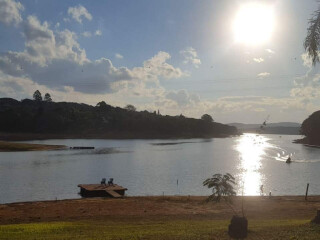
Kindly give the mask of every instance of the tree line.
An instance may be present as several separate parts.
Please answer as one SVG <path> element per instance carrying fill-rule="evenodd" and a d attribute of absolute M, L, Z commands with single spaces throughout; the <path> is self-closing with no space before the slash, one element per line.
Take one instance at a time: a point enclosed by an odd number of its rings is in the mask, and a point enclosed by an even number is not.
<path fill-rule="evenodd" d="M 35 100 L 25 99 L 20 101 L 10 98 L 0 98 L 0 132 L 15 133 L 32 133 L 51 134 L 91 136 L 100 138 L 167 138 L 220 137 L 239 134 L 235 127 L 215 122 L 209 114 L 204 114 L 200 119 L 188 118 L 182 115 L 174 116 L 162 115 L 158 112 L 138 111 L 134 106 L 129 104 L 124 108 L 114 107 L 103 101 L 94 106 L 81 103 L 61 102 L 53 102 L 51 98 L 50 94 L 46 94 L 44 100 L 40 99 L 41 93 L 36 91 L 32 98 Z"/>

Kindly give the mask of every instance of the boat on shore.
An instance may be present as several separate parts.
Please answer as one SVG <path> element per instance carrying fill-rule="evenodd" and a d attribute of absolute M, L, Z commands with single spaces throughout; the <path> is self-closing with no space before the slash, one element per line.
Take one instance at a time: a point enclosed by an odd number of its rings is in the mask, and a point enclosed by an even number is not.
<path fill-rule="evenodd" d="M 83 197 L 104 197 L 119 198 L 124 197 L 125 193 L 125 191 L 128 189 L 116 184 L 113 184 L 113 180 L 111 177 L 107 184 L 103 178 L 100 184 L 79 184 L 78 186 L 80 189 L 80 195 Z"/>

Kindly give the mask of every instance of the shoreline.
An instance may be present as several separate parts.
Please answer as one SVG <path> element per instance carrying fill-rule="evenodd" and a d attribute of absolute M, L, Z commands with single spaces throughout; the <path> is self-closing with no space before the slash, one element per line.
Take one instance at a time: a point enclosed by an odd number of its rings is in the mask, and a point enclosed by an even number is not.
<path fill-rule="evenodd" d="M 132 133 L 119 133 L 97 134 L 47 134 L 25 133 L 0 133 L 0 141 L 25 141 L 38 140 L 61 139 L 104 139 L 127 140 L 135 139 L 144 140 L 142 139 L 150 140 L 154 140 L 158 139 L 161 140 L 166 139 L 170 140 L 179 139 L 192 139 L 201 138 L 205 139 L 218 138 L 226 138 L 239 136 L 242 134 L 234 135 L 223 134 L 209 135 L 188 135 L 182 136 L 160 135 L 148 134 L 148 135 Z"/>
<path fill-rule="evenodd" d="M 61 145 L 57 145 L 37 144 L 23 143 L 4 141 L 0 141 L 0 152 L 13 152 L 32 151 L 39 151 L 58 150 L 62 150 L 67 149 L 67 146 Z"/>
<path fill-rule="evenodd" d="M 320 143 L 310 142 L 310 140 L 306 137 L 305 137 L 301 139 L 297 139 L 293 140 L 292 144 L 293 143 L 297 144 L 301 144 L 307 147 L 318 148 L 320 148 Z"/>

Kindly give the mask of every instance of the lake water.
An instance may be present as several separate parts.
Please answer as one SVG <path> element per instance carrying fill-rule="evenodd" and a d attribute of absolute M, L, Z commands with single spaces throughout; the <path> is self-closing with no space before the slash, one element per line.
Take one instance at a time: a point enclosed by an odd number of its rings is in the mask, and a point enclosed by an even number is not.
<path fill-rule="evenodd" d="M 232 173 L 236 178 L 238 183 L 237 190 L 239 195 L 243 191 L 245 195 L 260 195 L 260 185 L 264 185 L 264 194 L 281 195 L 305 195 L 306 184 L 310 182 L 309 194 L 320 194 L 320 149 L 307 147 L 299 144 L 293 144 L 291 141 L 302 136 L 278 135 L 265 135 L 245 134 L 238 137 L 221 139 L 155 140 L 87 140 L 82 139 L 60 140 L 28 141 L 33 143 L 54 144 L 60 144 L 68 146 L 94 146 L 96 150 L 61 150 L 57 151 L 0 153 L 0 203 L 40 200 L 79 198 L 77 184 L 99 183 L 102 178 L 114 177 L 114 182 L 128 188 L 127 195 L 133 196 L 140 195 L 210 195 L 210 190 L 202 186 L 202 182 L 208 177 L 215 173 Z M 290 154 L 293 162 L 286 165 L 285 161 Z"/>

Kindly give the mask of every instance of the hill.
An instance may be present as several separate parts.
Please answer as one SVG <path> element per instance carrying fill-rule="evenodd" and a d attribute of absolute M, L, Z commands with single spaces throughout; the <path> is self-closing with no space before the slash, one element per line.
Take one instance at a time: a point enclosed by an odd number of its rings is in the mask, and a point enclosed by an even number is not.
<path fill-rule="evenodd" d="M 96 106 L 84 104 L 68 102 L 53 102 L 37 101 L 26 99 L 20 101 L 9 98 L 0 98 L 0 139 L 33 139 L 58 138 L 194 138 L 217 137 L 224 137 L 238 134 L 236 127 L 230 126 L 224 124 L 181 116 L 164 116 L 146 111 L 139 112 L 132 109 L 125 109 L 111 106 L 102 101 Z"/>
<path fill-rule="evenodd" d="M 317 112 L 312 113 L 308 118 L 304 120 L 301 126 L 301 134 L 306 136 L 304 137 L 306 138 L 302 139 L 296 140 L 297 143 L 301 143 L 320 146 L 320 111 L 315 111 Z"/>
<path fill-rule="evenodd" d="M 264 128 L 263 133 L 270 134 L 281 134 L 286 135 L 284 134 L 293 135 L 298 135 L 300 134 L 300 130 L 301 124 L 292 122 L 280 122 L 278 123 L 267 123 L 267 126 Z M 256 131 L 260 129 L 261 124 L 253 124 L 233 123 L 228 124 L 228 125 L 237 127 L 240 131 L 245 132 L 258 132 Z"/>

